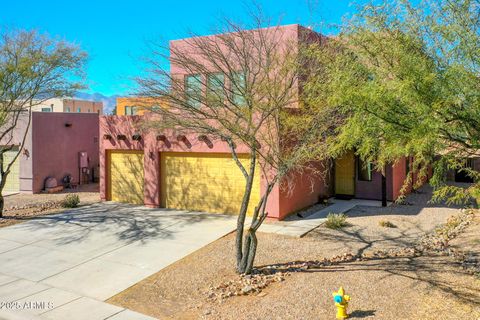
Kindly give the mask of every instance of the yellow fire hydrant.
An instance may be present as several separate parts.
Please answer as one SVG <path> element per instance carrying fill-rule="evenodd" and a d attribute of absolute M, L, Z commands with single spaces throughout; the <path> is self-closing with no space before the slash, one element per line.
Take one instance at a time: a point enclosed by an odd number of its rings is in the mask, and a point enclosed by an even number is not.
<path fill-rule="evenodd" d="M 335 305 L 337 309 L 336 318 L 339 319 L 345 319 L 349 316 L 347 312 L 348 303 L 350 300 L 350 296 L 345 294 L 343 287 L 340 287 L 338 291 L 333 293 L 333 294 Z"/>

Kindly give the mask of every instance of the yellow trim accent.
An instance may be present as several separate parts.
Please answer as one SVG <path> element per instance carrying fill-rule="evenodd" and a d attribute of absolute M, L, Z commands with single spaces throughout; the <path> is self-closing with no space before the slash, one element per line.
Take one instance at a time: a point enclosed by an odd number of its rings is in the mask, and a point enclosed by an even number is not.
<path fill-rule="evenodd" d="M 166 152 L 161 154 L 161 207 L 216 213 L 238 214 L 243 196 L 245 185 L 244 177 L 230 154 L 226 153 L 212 153 Z M 251 215 L 260 198 L 260 170 L 257 164 L 250 201 L 249 209 L 247 213 Z M 245 154 L 239 154 L 240 162 L 249 170 L 249 157 Z"/>

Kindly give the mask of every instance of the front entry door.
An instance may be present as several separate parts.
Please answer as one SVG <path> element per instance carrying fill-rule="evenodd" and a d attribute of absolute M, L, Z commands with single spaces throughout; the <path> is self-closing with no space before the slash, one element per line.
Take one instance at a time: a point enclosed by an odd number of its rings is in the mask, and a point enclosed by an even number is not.
<path fill-rule="evenodd" d="M 335 192 L 336 196 L 342 196 L 353 197 L 355 192 L 355 157 L 353 151 L 350 151 L 335 160 Z"/>

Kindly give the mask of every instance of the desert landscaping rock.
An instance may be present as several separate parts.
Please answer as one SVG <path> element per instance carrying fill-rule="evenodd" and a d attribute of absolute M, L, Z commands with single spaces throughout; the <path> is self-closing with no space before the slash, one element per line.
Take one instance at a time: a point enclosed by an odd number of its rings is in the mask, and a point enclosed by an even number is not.
<path fill-rule="evenodd" d="M 255 272 L 249 276 L 235 274 L 234 247 L 234 233 L 222 238 L 197 251 L 108 300 L 112 303 L 163 319 L 297 319 L 333 319 L 336 313 L 330 294 L 342 285 L 352 297 L 349 309 L 352 313 L 352 318 L 405 319 L 445 319 L 449 320 L 466 319 L 477 320 L 480 315 L 480 282 L 468 272 L 456 258 L 443 250 L 429 250 L 439 247 L 437 243 L 443 243 L 444 225 L 451 229 L 447 234 L 457 234 L 456 238 L 450 239 L 448 243 L 453 243 L 472 227 L 472 223 L 447 223 L 448 217 L 461 214 L 465 218 L 476 216 L 440 205 L 428 205 L 428 193 L 418 193 L 409 198 L 411 205 L 405 206 L 396 205 L 388 208 L 354 208 L 348 212 L 350 225 L 341 230 L 330 230 L 320 226 L 303 238 L 297 238 L 267 233 L 258 233 L 259 244 Z M 398 228 L 385 228 L 378 225 L 379 220 L 392 221 Z M 478 233 L 471 238 L 478 239 Z"/>

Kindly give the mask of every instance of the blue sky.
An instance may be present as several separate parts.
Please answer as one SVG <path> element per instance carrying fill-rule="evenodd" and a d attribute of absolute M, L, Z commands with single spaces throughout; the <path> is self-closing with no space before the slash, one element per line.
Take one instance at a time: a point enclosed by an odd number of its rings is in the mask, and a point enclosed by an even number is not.
<path fill-rule="evenodd" d="M 212 29 L 222 16 L 227 16 L 239 21 L 248 21 L 248 1 L 235 1 L 229 0 L 217 1 L 179 0 L 175 1 L 147 0 L 84 0 L 80 1 L 26 0 L 17 1 L 7 0 L 0 0 L 2 10 L 0 10 L 0 24 L 12 27 L 34 29 L 77 43 L 90 54 L 90 58 L 87 69 L 89 93 L 97 92 L 105 95 L 126 94 L 132 85 L 128 78 L 139 74 L 143 68 L 139 59 L 147 54 L 146 40 L 164 41 L 187 37 L 190 30 L 198 34 L 210 34 Z M 340 23 L 343 15 L 354 10 L 349 1 L 337 0 L 326 1 L 318 0 L 262 0 L 258 2 L 267 15 L 276 18 L 281 17 L 282 24 L 299 23 L 305 25 L 313 25 L 316 30 L 328 34 L 334 33 L 334 30 L 326 25 Z"/>

